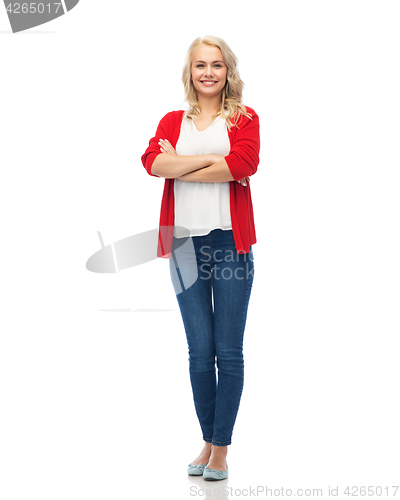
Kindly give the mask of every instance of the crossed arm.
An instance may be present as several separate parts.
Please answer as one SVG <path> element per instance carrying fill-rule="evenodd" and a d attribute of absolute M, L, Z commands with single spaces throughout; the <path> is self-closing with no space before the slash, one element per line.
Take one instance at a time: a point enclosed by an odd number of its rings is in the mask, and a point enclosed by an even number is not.
<path fill-rule="evenodd" d="M 159 140 L 161 154 L 156 157 L 152 166 L 152 173 L 161 177 L 172 178 L 187 182 L 209 182 L 209 183 L 234 181 L 234 179 L 226 162 L 224 156 L 213 154 L 186 156 L 177 155 L 175 150 L 168 140 Z M 237 181 L 245 187 L 250 178 L 248 177 Z"/>

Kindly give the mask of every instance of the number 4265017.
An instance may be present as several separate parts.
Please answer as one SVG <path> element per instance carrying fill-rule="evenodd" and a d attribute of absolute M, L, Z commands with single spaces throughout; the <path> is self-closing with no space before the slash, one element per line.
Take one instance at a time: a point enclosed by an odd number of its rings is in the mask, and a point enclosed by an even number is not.
<path fill-rule="evenodd" d="M 6 7 L 7 12 L 16 14 L 21 13 L 19 14 L 36 13 L 44 13 L 46 9 L 50 14 L 53 6 L 56 14 L 62 6 L 61 2 L 59 3 L 47 4 L 34 2 L 28 3 L 19 3 L 15 2 L 13 3 L 9 3 Z"/>

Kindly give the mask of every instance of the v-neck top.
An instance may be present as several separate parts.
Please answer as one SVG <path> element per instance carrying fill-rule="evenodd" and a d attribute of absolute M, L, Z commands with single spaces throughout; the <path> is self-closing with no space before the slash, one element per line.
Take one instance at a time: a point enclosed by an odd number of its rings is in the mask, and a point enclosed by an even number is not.
<path fill-rule="evenodd" d="M 248 253 L 257 240 L 255 226 L 250 183 L 244 186 L 235 181 L 254 175 L 258 171 L 260 147 L 260 124 L 259 116 L 253 108 L 245 106 L 248 116 L 240 117 L 236 127 L 234 116 L 231 120 L 232 126 L 228 131 L 231 149 L 225 159 L 234 181 L 229 182 L 230 194 L 230 210 L 235 247 L 238 253 Z M 160 179 L 158 175 L 152 173 L 152 166 L 156 157 L 161 154 L 159 141 L 166 138 L 175 149 L 180 134 L 182 122 L 185 111 L 181 109 L 167 112 L 159 122 L 156 130 L 141 158 L 142 164 L 149 176 Z M 159 234 L 157 252 L 157 257 L 169 259 L 173 254 L 173 237 L 175 221 L 174 186 L 177 180 L 173 178 L 163 178 L 164 186 L 161 201 L 159 221 Z M 146 202 L 140 206 L 140 210 L 147 210 Z"/>
<path fill-rule="evenodd" d="M 230 230 L 232 226 L 230 210 L 230 191 L 229 182 L 208 183 L 204 182 L 186 182 L 175 179 L 174 186 L 175 213 L 174 236 L 180 238 L 187 236 L 196 236 L 205 235 L 215 229 Z M 177 154 L 187 156 L 191 155 L 214 154 L 225 156 L 230 153 L 230 143 L 226 123 L 224 117 L 219 116 L 205 129 L 199 132 L 193 120 L 188 119 L 185 114 L 182 121 L 179 138 L 175 148 Z"/>

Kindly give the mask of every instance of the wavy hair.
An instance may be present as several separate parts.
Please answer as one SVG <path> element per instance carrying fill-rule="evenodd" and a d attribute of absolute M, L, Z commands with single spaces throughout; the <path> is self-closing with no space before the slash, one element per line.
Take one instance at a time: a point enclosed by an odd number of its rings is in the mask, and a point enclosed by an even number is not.
<path fill-rule="evenodd" d="M 218 47 L 221 51 L 225 63 L 227 67 L 227 80 L 221 95 L 221 104 L 219 112 L 214 115 L 215 117 L 219 115 L 224 116 L 229 130 L 232 125 L 231 119 L 235 116 L 234 126 L 237 126 L 238 121 L 243 116 L 252 117 L 247 111 L 242 101 L 242 93 L 244 84 L 239 75 L 237 58 L 226 42 L 220 38 L 209 35 L 202 38 L 199 37 L 194 40 L 188 49 L 182 74 L 182 81 L 184 85 L 185 99 L 191 107 L 186 113 L 187 118 L 192 119 L 200 113 L 197 91 L 194 86 L 191 80 L 191 70 L 192 60 L 194 52 L 198 46 L 203 45 Z"/>

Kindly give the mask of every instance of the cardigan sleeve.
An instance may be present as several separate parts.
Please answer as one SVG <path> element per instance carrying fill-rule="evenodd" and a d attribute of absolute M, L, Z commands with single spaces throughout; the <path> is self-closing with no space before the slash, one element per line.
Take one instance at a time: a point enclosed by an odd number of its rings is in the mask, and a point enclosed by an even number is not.
<path fill-rule="evenodd" d="M 169 129 L 168 124 L 170 118 L 171 112 L 165 115 L 161 120 L 157 128 L 156 133 L 154 137 L 149 140 L 149 145 L 144 153 L 141 158 L 142 163 L 148 174 L 152 176 L 160 177 L 151 173 L 151 169 L 154 161 L 157 156 L 161 154 L 160 147 L 158 143 L 160 139 L 165 139 L 168 137 L 167 130 Z"/>
<path fill-rule="evenodd" d="M 253 175 L 257 170 L 259 162 L 260 141 L 259 126 L 259 117 L 252 108 L 247 108 L 248 112 L 252 114 L 252 118 L 242 118 L 242 120 L 246 119 L 247 121 L 232 133 L 232 141 L 230 153 L 224 158 L 227 164 L 235 181 Z"/>

